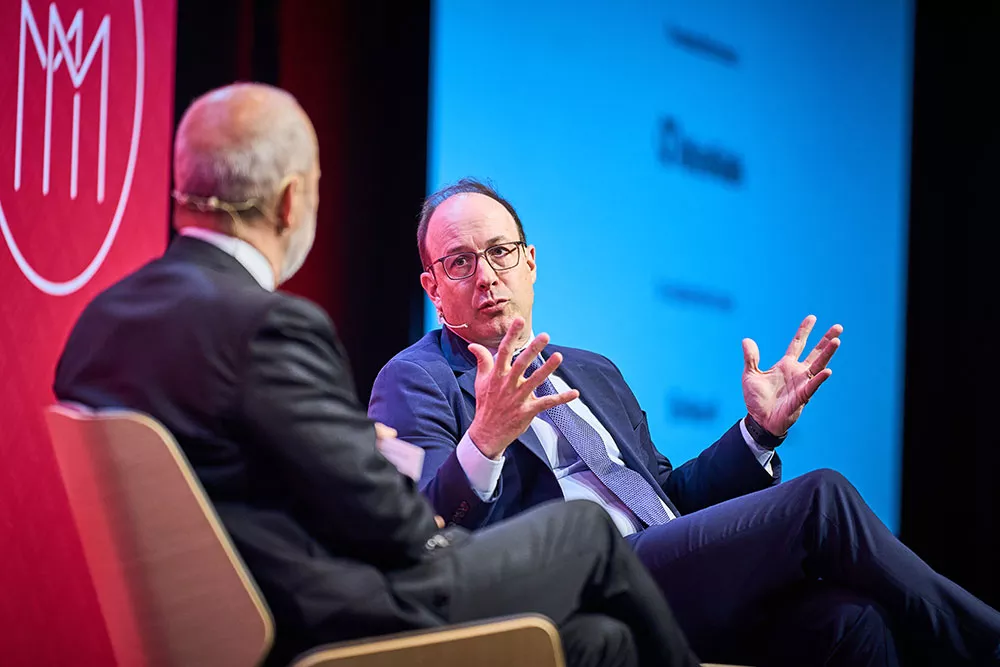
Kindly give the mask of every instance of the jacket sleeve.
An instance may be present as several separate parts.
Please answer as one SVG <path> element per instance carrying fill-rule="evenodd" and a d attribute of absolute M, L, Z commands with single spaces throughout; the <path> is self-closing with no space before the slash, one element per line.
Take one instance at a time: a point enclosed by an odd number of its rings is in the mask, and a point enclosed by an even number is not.
<path fill-rule="evenodd" d="M 484 526 L 488 521 L 502 492 L 502 477 L 492 500 L 484 501 L 473 490 L 456 454 L 458 444 L 464 434 L 456 410 L 455 402 L 463 399 L 456 384 L 450 398 L 424 367 L 412 361 L 395 359 L 384 367 L 374 383 L 368 413 L 371 418 L 397 429 L 400 439 L 421 447 L 426 452 L 420 486 L 438 513 L 450 524 L 455 524 L 473 530 Z"/>
<path fill-rule="evenodd" d="M 250 335 L 242 368 L 240 421 L 249 426 L 244 436 L 262 461 L 274 466 L 273 474 L 285 477 L 284 487 L 292 491 L 294 504 L 320 542 L 340 553 L 387 569 L 414 564 L 425 552 L 425 542 L 437 531 L 433 510 L 410 480 L 399 473 L 377 450 L 374 429 L 356 398 L 347 358 L 328 317 L 317 307 L 305 301 L 286 297 L 268 311 L 259 327 Z"/>

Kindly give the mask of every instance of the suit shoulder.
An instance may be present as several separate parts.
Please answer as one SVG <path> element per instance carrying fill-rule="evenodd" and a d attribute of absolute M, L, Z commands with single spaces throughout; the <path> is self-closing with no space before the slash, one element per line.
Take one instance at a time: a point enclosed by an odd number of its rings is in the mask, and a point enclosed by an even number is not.
<path fill-rule="evenodd" d="M 305 298 L 282 292 L 275 292 L 270 294 L 272 298 L 268 308 L 270 320 L 282 323 L 295 324 L 301 326 L 327 328 L 332 331 L 335 327 L 332 320 L 324 309 L 317 304 Z"/>
<path fill-rule="evenodd" d="M 454 373 L 451 368 L 441 349 L 441 330 L 435 330 L 426 334 L 418 341 L 393 356 L 383 367 L 379 373 L 379 379 L 389 375 L 409 375 L 419 373 L 414 367 L 421 369 L 429 376 L 433 378 L 444 377 L 453 377 Z"/>
<path fill-rule="evenodd" d="M 333 332 L 333 325 L 326 313 L 318 306 L 303 298 L 280 292 L 270 292 L 242 276 L 207 269 L 192 263 L 171 261 L 159 257 L 102 291 L 85 309 L 80 319 L 81 324 L 89 319 L 108 325 L 121 321 L 121 304 L 143 302 L 143 316 L 134 319 L 154 324 L 164 319 L 169 327 L 183 327 L 192 322 L 211 322 L 212 326 L 198 331 L 210 331 L 215 335 L 229 340 L 235 335 L 244 341 L 265 326 L 305 328 Z"/>
<path fill-rule="evenodd" d="M 617 373 L 619 372 L 616 365 L 607 357 L 598 353 L 582 349 L 555 345 L 550 345 L 549 348 L 552 352 L 560 352 L 566 360 L 568 359 L 591 366 L 595 366 L 607 369 L 612 369 Z"/>
<path fill-rule="evenodd" d="M 386 365 L 407 362 L 424 367 L 433 367 L 439 365 L 449 367 L 441 349 L 440 330 L 434 330 L 424 335 L 421 339 L 394 355 Z"/>

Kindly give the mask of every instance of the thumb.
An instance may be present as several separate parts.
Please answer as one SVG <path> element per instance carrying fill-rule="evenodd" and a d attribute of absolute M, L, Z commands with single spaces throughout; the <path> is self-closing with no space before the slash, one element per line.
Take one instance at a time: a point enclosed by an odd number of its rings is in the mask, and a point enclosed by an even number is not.
<path fill-rule="evenodd" d="M 760 355 L 758 347 L 754 340 L 745 337 L 742 342 L 745 365 L 744 372 L 759 372 L 759 363 Z"/>
<path fill-rule="evenodd" d="M 477 363 L 477 375 L 481 377 L 490 372 L 494 365 L 494 360 L 490 352 L 484 346 L 473 343 L 468 346 L 469 351 L 476 357 Z"/>

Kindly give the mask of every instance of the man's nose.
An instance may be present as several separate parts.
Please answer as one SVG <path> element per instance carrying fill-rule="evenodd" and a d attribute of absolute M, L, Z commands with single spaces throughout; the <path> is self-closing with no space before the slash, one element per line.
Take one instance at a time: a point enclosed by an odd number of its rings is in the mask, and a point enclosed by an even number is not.
<path fill-rule="evenodd" d="M 487 289 L 499 283 L 498 274 L 484 257 L 480 257 L 477 266 L 477 284 L 480 289 Z"/>

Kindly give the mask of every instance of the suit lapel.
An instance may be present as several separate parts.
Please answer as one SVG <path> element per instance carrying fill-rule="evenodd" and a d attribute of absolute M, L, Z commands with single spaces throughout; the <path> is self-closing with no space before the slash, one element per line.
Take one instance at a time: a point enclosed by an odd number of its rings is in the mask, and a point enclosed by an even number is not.
<path fill-rule="evenodd" d="M 631 425 L 626 415 L 620 415 L 618 419 L 613 418 L 613 407 L 620 404 L 614 388 L 610 383 L 600 382 L 593 372 L 576 362 L 571 353 L 567 354 L 567 349 L 558 349 L 564 356 L 564 360 L 556 372 L 570 387 L 580 391 L 580 398 L 609 433 L 616 444 L 626 466 L 642 475 L 659 496 L 666 501 L 676 515 L 680 515 L 644 462 L 636 454 L 632 440 Z M 548 347 L 544 356 L 548 357 Z"/>

